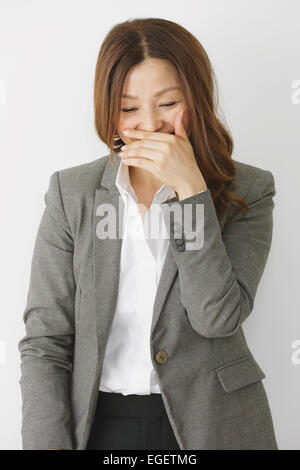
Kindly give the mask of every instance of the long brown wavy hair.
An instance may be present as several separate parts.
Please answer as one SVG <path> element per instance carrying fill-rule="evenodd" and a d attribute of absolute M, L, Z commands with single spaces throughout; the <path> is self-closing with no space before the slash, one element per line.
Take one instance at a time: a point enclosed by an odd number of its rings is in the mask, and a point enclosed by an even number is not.
<path fill-rule="evenodd" d="M 245 216 L 249 209 L 248 203 L 228 189 L 230 185 L 234 190 L 235 186 L 234 180 L 236 171 L 235 164 L 232 158 L 233 146 L 233 140 L 228 128 L 217 115 L 218 107 L 218 94 L 217 79 L 207 54 L 197 38 L 182 26 L 169 20 L 158 18 L 136 18 L 117 24 L 106 35 L 99 51 L 95 73 L 94 94 L 95 127 L 99 137 L 110 148 L 110 156 L 113 163 L 113 153 L 118 152 L 124 143 L 117 133 L 117 124 L 119 120 L 121 104 L 121 97 L 126 75 L 131 67 L 149 58 L 157 58 L 167 60 L 176 68 L 185 97 L 191 126 L 190 141 L 193 147 L 196 160 L 212 196 L 219 222 L 226 209 L 231 214 L 231 204 L 240 208 Z"/>

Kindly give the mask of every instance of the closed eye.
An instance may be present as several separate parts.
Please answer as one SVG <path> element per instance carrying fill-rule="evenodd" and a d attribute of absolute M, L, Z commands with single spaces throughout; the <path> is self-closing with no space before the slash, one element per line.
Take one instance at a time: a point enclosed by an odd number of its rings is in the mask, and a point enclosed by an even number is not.
<path fill-rule="evenodd" d="M 137 109 L 138 108 L 124 108 L 123 107 L 122 112 L 131 112 Z M 161 106 L 166 107 L 170 107 L 176 104 L 178 102 L 171 102 L 173 103 L 169 103 L 161 105 Z"/>

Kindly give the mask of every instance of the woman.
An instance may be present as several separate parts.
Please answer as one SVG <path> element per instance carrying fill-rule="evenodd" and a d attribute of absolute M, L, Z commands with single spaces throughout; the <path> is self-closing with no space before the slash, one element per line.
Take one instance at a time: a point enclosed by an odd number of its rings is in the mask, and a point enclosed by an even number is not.
<path fill-rule="evenodd" d="M 110 154 L 91 162 L 53 172 L 45 198 L 46 206 L 39 228 L 33 255 L 29 292 L 24 317 L 26 335 L 20 342 L 22 376 L 20 382 L 23 402 L 22 437 L 24 449 L 145 449 L 241 450 L 278 449 L 268 400 L 262 380 L 265 376 L 246 343 L 242 325 L 253 309 L 255 295 L 266 264 L 271 244 L 275 187 L 272 172 L 232 159 L 233 141 L 216 114 L 214 75 L 207 54 L 194 36 L 177 23 L 158 18 L 130 20 L 114 26 L 101 46 L 95 73 L 95 124 L 99 137 L 109 146 Z M 154 219 L 153 228 L 162 227 L 158 237 L 148 237 L 145 228 Z"/>

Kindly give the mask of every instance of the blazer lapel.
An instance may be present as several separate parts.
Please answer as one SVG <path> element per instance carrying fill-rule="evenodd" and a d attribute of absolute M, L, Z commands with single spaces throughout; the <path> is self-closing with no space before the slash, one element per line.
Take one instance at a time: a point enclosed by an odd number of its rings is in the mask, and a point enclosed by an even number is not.
<path fill-rule="evenodd" d="M 166 298 L 178 270 L 176 263 L 172 254 L 171 247 L 169 246 L 164 263 L 161 274 L 154 303 L 152 321 L 150 333 L 152 334 L 156 325 L 164 304 Z"/>
<path fill-rule="evenodd" d="M 120 225 L 120 221 L 119 216 L 123 214 L 124 204 L 118 190 L 114 183 L 118 167 L 118 164 L 113 166 L 109 158 L 106 164 L 99 186 L 95 191 L 93 214 L 93 246 L 94 268 L 94 295 L 96 318 L 96 324 L 98 344 L 98 350 L 104 354 L 103 345 L 106 341 L 113 318 L 117 303 L 120 265 L 120 259 L 122 242 L 122 238 L 118 236 Z M 99 213 L 99 209 L 103 204 L 107 204 L 107 206 L 114 209 L 116 214 L 116 237 L 112 238 L 102 239 L 97 236 L 97 225 L 102 218 Z M 119 209 L 119 202 L 122 202 L 121 211 Z"/>
<path fill-rule="evenodd" d="M 115 165 L 113 165 L 109 157 L 108 159 L 99 186 L 95 191 L 93 214 L 93 245 L 94 267 L 94 293 L 97 334 L 99 353 L 108 336 L 110 327 L 113 320 L 117 304 L 119 281 L 121 249 L 122 245 L 122 227 L 124 204 L 117 187 L 115 183 L 117 172 L 121 159 L 116 152 L 114 156 Z M 151 328 L 151 335 L 154 330 L 163 307 L 166 298 L 178 270 L 170 246 L 166 256 L 157 290 L 156 296 L 154 302 L 153 314 Z M 103 204 L 107 204 L 115 210 L 116 220 L 116 238 L 99 239 L 97 235 L 97 225 L 101 219 L 98 207 Z M 169 200 L 170 201 L 179 199 L 176 197 Z"/>

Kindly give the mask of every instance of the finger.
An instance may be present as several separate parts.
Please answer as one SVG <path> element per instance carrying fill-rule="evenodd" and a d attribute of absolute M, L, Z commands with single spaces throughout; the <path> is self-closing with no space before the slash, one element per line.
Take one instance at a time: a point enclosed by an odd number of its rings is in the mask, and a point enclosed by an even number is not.
<path fill-rule="evenodd" d="M 121 151 L 120 153 L 120 157 L 125 160 L 128 158 L 134 157 L 139 158 L 144 158 L 149 159 L 153 161 L 160 161 L 161 157 L 157 152 L 156 150 L 147 148 L 140 148 L 136 149 L 130 149 L 125 151 Z"/>
<path fill-rule="evenodd" d="M 183 109 L 176 115 L 175 122 L 175 135 L 184 139 L 184 140 L 188 140 L 188 138 L 184 125 L 184 109 Z"/>
<path fill-rule="evenodd" d="M 123 131 L 124 135 L 125 135 L 132 138 L 141 139 L 148 139 L 153 140 L 170 142 L 172 140 L 173 136 L 172 134 L 166 133 L 152 132 L 148 131 L 144 131 L 133 129 L 128 129 Z"/>
<path fill-rule="evenodd" d="M 135 149 L 145 148 L 154 149 L 158 149 L 156 150 L 162 149 L 165 144 L 166 146 L 166 143 L 160 141 L 147 139 L 143 139 L 141 140 L 137 140 L 121 147 L 121 150 L 128 151 L 126 150 Z"/>

